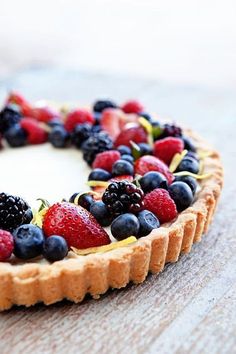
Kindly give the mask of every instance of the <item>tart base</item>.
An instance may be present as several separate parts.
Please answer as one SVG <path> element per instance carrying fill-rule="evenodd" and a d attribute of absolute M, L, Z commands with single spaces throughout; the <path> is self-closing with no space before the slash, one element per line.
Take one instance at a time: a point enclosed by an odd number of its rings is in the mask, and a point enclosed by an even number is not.
<path fill-rule="evenodd" d="M 94 298 L 98 298 L 110 288 L 123 288 L 131 281 L 137 284 L 144 281 L 149 272 L 154 274 L 162 271 L 166 263 L 177 261 L 181 253 L 190 253 L 193 243 L 200 242 L 203 235 L 207 233 L 214 214 L 223 184 L 223 170 L 219 155 L 203 140 L 190 130 L 185 130 L 186 134 L 192 138 L 199 149 L 211 151 L 211 156 L 205 158 L 204 173 L 212 173 L 208 179 L 201 181 L 201 189 L 193 205 L 180 214 L 174 222 L 162 225 L 159 229 L 154 230 L 147 236 L 128 246 L 105 253 L 77 256 L 73 255 L 68 259 L 51 264 L 35 262 L 23 264 L 0 263 L 0 311 L 9 309 L 14 305 L 23 305 L 28 307 L 40 302 L 49 305 L 65 299 L 78 303 L 82 301 L 87 293 Z"/>

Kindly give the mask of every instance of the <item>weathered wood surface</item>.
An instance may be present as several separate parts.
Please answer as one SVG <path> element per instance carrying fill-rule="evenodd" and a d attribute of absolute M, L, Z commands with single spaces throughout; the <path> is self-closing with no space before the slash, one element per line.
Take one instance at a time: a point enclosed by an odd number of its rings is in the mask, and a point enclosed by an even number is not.
<path fill-rule="evenodd" d="M 181 123 L 192 127 L 212 143 L 221 153 L 225 168 L 225 185 L 215 218 L 208 234 L 200 244 L 194 245 L 191 253 L 182 257 L 177 263 L 167 266 L 162 274 L 148 277 L 144 283 L 138 286 L 130 285 L 124 290 L 111 291 L 98 300 L 86 299 L 80 306 L 66 302 L 48 307 L 38 305 L 30 309 L 16 308 L 0 314 L 0 354 L 17 353 L 167 353 L 236 353 L 236 230 L 236 186 L 235 182 L 236 168 L 236 145 L 235 141 L 236 119 L 236 110 L 235 97 L 232 92 L 211 91 L 199 88 L 169 86 L 162 83 L 128 78 L 112 77 L 55 70 L 32 70 L 0 83 L 0 99 L 4 97 L 5 89 L 17 88 L 33 99 L 45 98 L 55 100 L 89 102 L 102 95 L 116 98 L 120 100 L 130 97 L 138 97 L 152 110 L 163 116 L 172 118 Z"/>

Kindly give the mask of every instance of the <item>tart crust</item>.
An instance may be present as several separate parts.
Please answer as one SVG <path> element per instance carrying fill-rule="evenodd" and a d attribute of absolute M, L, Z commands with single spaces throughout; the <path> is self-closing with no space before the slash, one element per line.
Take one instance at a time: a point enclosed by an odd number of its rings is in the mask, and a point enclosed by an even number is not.
<path fill-rule="evenodd" d="M 166 263 L 177 261 L 181 253 L 190 253 L 193 243 L 200 242 L 202 237 L 207 231 L 212 220 L 222 187 L 223 181 L 223 169 L 218 152 L 214 151 L 204 140 L 190 130 L 185 129 L 186 135 L 191 136 L 199 149 L 211 151 L 211 156 L 205 158 L 204 173 L 212 173 L 209 178 L 201 181 L 201 190 L 192 206 L 180 213 L 174 222 L 162 225 L 159 229 L 154 230 L 147 236 L 128 246 L 105 253 L 78 256 L 72 255 L 68 259 L 50 264 L 34 261 L 24 264 L 15 264 L 8 262 L 0 262 L 0 311 L 9 309 L 14 305 L 24 305 L 28 307 L 40 302 L 49 305 L 65 299 L 78 303 L 82 301 L 87 293 L 94 298 L 98 298 L 110 288 L 123 288 L 131 281 L 137 284 L 144 281 L 149 272 L 158 273 L 162 271 Z"/>

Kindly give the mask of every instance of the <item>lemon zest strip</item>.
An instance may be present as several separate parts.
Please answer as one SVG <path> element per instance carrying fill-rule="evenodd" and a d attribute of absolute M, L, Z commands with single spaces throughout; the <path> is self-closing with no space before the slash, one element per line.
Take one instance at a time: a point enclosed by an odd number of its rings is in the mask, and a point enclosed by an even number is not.
<path fill-rule="evenodd" d="M 174 176 L 190 176 L 200 180 L 208 178 L 212 176 L 212 174 L 211 173 L 205 174 L 200 174 L 202 175 L 192 173 L 188 171 L 183 171 L 175 173 L 174 172 Z"/>
<path fill-rule="evenodd" d="M 184 150 L 180 153 L 176 153 L 173 157 L 169 167 L 170 172 L 172 172 L 172 173 L 176 170 L 180 163 L 188 152 L 187 150 Z"/>
<path fill-rule="evenodd" d="M 141 126 L 145 129 L 148 134 L 148 142 L 151 147 L 153 144 L 153 130 L 152 126 L 145 118 L 141 117 L 138 120 Z"/>
<path fill-rule="evenodd" d="M 110 184 L 109 183 L 105 181 L 101 181 L 91 180 L 87 182 L 87 185 L 91 187 L 106 187 Z"/>

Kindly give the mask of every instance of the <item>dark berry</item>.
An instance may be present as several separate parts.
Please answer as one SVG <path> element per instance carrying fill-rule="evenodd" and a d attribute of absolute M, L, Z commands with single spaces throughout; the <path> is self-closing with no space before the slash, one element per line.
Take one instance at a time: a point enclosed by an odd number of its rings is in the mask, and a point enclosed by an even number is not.
<path fill-rule="evenodd" d="M 69 145 L 70 141 L 70 136 L 63 126 L 58 125 L 53 128 L 49 134 L 49 138 L 48 136 L 49 141 L 54 147 L 59 148 L 63 148 Z"/>
<path fill-rule="evenodd" d="M 89 182 L 91 180 L 103 181 L 107 181 L 112 177 L 110 173 L 105 170 L 104 170 L 100 168 L 95 168 L 95 169 L 91 171 L 88 177 Z"/>
<path fill-rule="evenodd" d="M 186 171 L 196 174 L 198 174 L 199 170 L 199 163 L 194 159 L 190 157 L 185 157 L 180 163 L 177 169 L 177 172 Z"/>
<path fill-rule="evenodd" d="M 145 143 L 140 143 L 138 144 L 140 151 L 140 155 L 139 157 L 146 155 L 151 155 L 152 153 L 152 148 L 149 144 Z"/>
<path fill-rule="evenodd" d="M 94 125 L 95 123 L 95 125 L 99 125 L 101 120 L 101 113 L 99 112 L 94 112 L 93 114 L 95 121 Z"/>
<path fill-rule="evenodd" d="M 28 216 L 29 211 L 28 210 L 30 209 L 28 204 L 21 198 L 16 196 L 9 195 L 1 192 L 0 197 L 0 228 L 6 230 L 10 231 L 13 230 L 19 226 L 24 223 L 25 218 L 29 217 Z"/>
<path fill-rule="evenodd" d="M 131 155 L 125 154 L 123 155 L 121 155 L 121 160 L 123 160 L 127 161 L 132 164 L 133 164 L 134 160 L 134 159 Z"/>
<path fill-rule="evenodd" d="M 163 131 L 160 137 L 160 138 L 171 137 L 181 137 L 182 135 L 182 129 L 174 124 L 164 124 L 162 128 L 163 128 Z"/>
<path fill-rule="evenodd" d="M 63 259 L 67 256 L 68 252 L 68 246 L 66 241 L 63 237 L 55 235 L 52 235 L 45 240 L 43 247 L 43 255 L 48 261 L 52 262 L 59 261 Z"/>
<path fill-rule="evenodd" d="M 89 138 L 91 134 L 92 127 L 90 124 L 86 123 L 82 124 L 77 124 L 72 134 L 72 143 L 78 148 L 80 148 L 83 142 Z"/>
<path fill-rule="evenodd" d="M 112 174 L 113 176 L 128 175 L 133 175 L 134 173 L 134 168 L 132 164 L 130 162 L 123 160 L 119 159 L 121 160 L 117 160 L 113 165 L 112 170 Z"/>
<path fill-rule="evenodd" d="M 82 145 L 83 157 L 86 162 L 90 165 L 91 165 L 95 158 L 98 153 L 110 150 L 113 148 L 113 143 L 111 139 L 108 134 L 102 131 L 101 132 L 94 134 L 87 139 Z"/>
<path fill-rule="evenodd" d="M 168 189 L 168 184 L 167 180 L 165 176 L 159 172 L 152 171 L 147 173 L 144 176 L 139 179 L 139 182 L 142 189 L 145 193 L 149 192 L 155 189 L 156 188 Z"/>
<path fill-rule="evenodd" d="M 148 121 L 151 122 L 152 120 L 152 119 L 151 115 L 145 112 L 142 112 L 138 114 L 139 116 L 144 118 Z"/>
<path fill-rule="evenodd" d="M 13 234 L 14 240 L 14 253 L 16 257 L 23 259 L 30 259 L 38 256 L 42 254 L 44 241 L 44 236 L 42 231 L 43 230 L 38 227 L 34 225 L 30 224 L 26 224 L 28 225 L 22 225 L 15 230 Z"/>
<path fill-rule="evenodd" d="M 176 176 L 174 182 L 178 182 L 180 181 L 185 183 L 188 184 L 192 191 L 193 195 L 195 195 L 198 185 L 198 184 L 195 178 L 191 176 Z"/>
<path fill-rule="evenodd" d="M 149 234 L 153 229 L 157 229 L 160 225 L 160 223 L 157 217 L 151 212 L 147 210 L 144 210 L 140 212 L 139 213 L 137 216 L 140 226 L 138 234 L 139 237 L 145 236 Z"/>
<path fill-rule="evenodd" d="M 16 124 L 11 127 L 5 132 L 4 137 L 9 145 L 12 147 L 20 147 L 26 145 L 27 141 L 27 134 L 25 130 L 18 124 Z"/>
<path fill-rule="evenodd" d="M 19 110 L 18 106 L 10 104 L 2 109 L 2 111 L 0 111 L 0 133 L 4 134 L 6 131 L 21 120 L 22 116 L 19 111 Z"/>
<path fill-rule="evenodd" d="M 32 221 L 33 217 L 33 214 L 31 209 L 29 207 L 28 210 L 26 210 L 23 220 L 23 224 L 28 224 Z"/>
<path fill-rule="evenodd" d="M 75 203 L 73 204 L 79 205 L 88 210 L 90 210 L 91 205 L 95 202 L 95 201 L 92 194 L 90 193 L 81 193 L 83 194 L 77 193 L 75 193 L 70 197 L 69 202 L 71 203 Z"/>
<path fill-rule="evenodd" d="M 47 122 L 47 125 L 52 128 L 59 126 L 63 126 L 63 125 L 62 121 L 58 118 L 53 118 L 53 119 Z"/>
<path fill-rule="evenodd" d="M 198 162 L 199 162 L 199 158 L 197 154 L 197 153 L 190 151 L 189 150 L 185 156 L 185 158 L 188 157 L 192 158 Z"/>
<path fill-rule="evenodd" d="M 188 150 L 189 151 L 196 152 L 196 148 L 194 144 L 194 143 L 191 138 L 184 136 L 182 136 L 182 139 L 184 143 L 184 149 Z"/>
<path fill-rule="evenodd" d="M 99 100 L 95 102 L 93 107 L 93 111 L 96 112 L 100 113 L 104 110 L 108 108 L 117 108 L 117 106 L 113 101 L 109 100 Z"/>
<path fill-rule="evenodd" d="M 121 155 L 128 155 L 126 154 L 131 155 L 132 153 L 130 147 L 123 145 L 119 145 L 121 146 L 118 146 L 117 150 L 119 151 Z"/>
<path fill-rule="evenodd" d="M 111 227 L 111 232 L 114 238 L 118 240 L 122 240 L 130 236 L 137 236 L 139 231 L 139 223 L 138 218 L 134 215 L 130 213 L 126 213 L 124 214 L 119 216 L 112 222 Z"/>
<path fill-rule="evenodd" d="M 107 208 L 105 204 L 101 201 L 96 201 L 98 202 L 93 203 L 90 208 L 90 212 L 95 218 L 101 226 L 105 227 L 110 225 L 112 220 L 112 217 Z"/>
<path fill-rule="evenodd" d="M 191 205 L 193 201 L 193 194 L 191 189 L 188 184 L 187 184 L 183 182 L 173 182 L 169 187 L 169 193 L 171 197 L 174 201 L 176 205 L 178 211 L 180 212 L 182 211 Z"/>
<path fill-rule="evenodd" d="M 91 134 L 93 134 L 98 133 L 102 130 L 100 125 L 93 125 L 91 129 Z"/>

